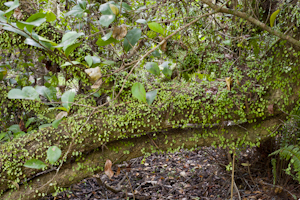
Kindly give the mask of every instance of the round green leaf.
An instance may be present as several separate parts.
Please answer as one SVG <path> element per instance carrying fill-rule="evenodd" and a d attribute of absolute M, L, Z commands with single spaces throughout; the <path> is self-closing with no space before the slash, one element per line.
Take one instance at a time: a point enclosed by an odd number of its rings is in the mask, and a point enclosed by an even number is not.
<path fill-rule="evenodd" d="M 128 32 L 124 40 L 124 50 L 127 52 L 135 45 L 140 38 L 141 36 L 141 29 L 137 28 L 133 28 L 132 30 L 128 31 Z"/>
<path fill-rule="evenodd" d="M 134 83 L 131 90 L 132 92 L 133 97 L 134 97 L 141 101 L 145 103 L 147 102 L 146 99 L 146 92 L 144 87 L 141 83 L 137 82 L 135 83 Z"/>
<path fill-rule="evenodd" d="M 11 125 L 8 129 L 8 130 L 13 132 L 14 133 L 20 132 L 21 130 L 19 125 L 17 124 L 13 124 L 15 125 Z"/>
<path fill-rule="evenodd" d="M 111 15 L 102 15 L 100 18 L 99 23 L 103 26 L 108 27 L 115 19 L 115 15 L 113 14 Z"/>
<path fill-rule="evenodd" d="M 62 96 L 61 99 L 63 107 L 65 107 L 69 112 L 72 103 L 73 103 L 75 95 L 75 92 L 71 90 L 66 91 Z"/>
<path fill-rule="evenodd" d="M 48 148 L 47 153 L 47 158 L 51 164 L 53 164 L 60 158 L 61 154 L 61 150 L 56 146 L 52 146 Z"/>
<path fill-rule="evenodd" d="M 153 102 L 157 94 L 157 90 L 152 90 L 154 91 L 147 92 L 146 95 L 146 100 L 148 105 L 151 105 Z"/>
<path fill-rule="evenodd" d="M 37 159 L 31 159 L 27 161 L 26 161 L 24 165 L 25 167 L 30 168 L 37 169 L 41 169 L 47 166 L 45 163 Z"/>
<path fill-rule="evenodd" d="M 25 99 L 26 97 L 23 91 L 19 89 L 13 89 L 9 91 L 8 94 L 8 98 L 11 99 Z"/>
<path fill-rule="evenodd" d="M 163 35 L 164 34 L 164 30 L 160 24 L 155 22 L 150 22 L 152 23 L 148 23 L 148 25 L 150 29 Z"/>
<path fill-rule="evenodd" d="M 25 100 L 26 99 L 35 100 L 40 100 L 39 95 L 36 91 L 32 86 L 26 86 L 25 88 L 24 86 L 22 90 L 23 92 L 26 96 Z"/>
<path fill-rule="evenodd" d="M 160 70 L 157 63 L 153 62 L 147 62 L 145 66 L 146 69 L 151 73 L 158 76 L 160 75 Z"/>

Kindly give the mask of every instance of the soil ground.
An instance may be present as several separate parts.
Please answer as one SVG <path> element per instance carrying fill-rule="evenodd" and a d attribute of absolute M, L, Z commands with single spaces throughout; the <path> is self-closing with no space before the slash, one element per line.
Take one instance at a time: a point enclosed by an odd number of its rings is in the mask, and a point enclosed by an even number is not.
<path fill-rule="evenodd" d="M 154 154 L 144 159 L 143 157 L 133 159 L 122 165 L 113 165 L 114 176 L 110 179 L 103 173 L 98 174 L 106 184 L 116 189 L 118 185 L 122 188 L 120 192 L 114 193 L 103 184 L 98 182 L 97 178 L 93 177 L 82 180 L 80 183 L 73 185 L 67 190 L 58 194 L 54 198 L 51 194 L 41 200 L 49 200 L 68 199 L 72 200 L 127 199 L 145 200 L 164 199 L 197 200 L 221 200 L 230 199 L 231 191 L 231 171 L 227 170 L 228 166 L 228 160 L 232 156 L 222 149 L 210 147 L 203 147 L 193 151 L 181 150 L 175 153 L 161 154 Z M 273 180 L 271 160 L 268 156 L 268 152 L 263 149 L 247 149 L 238 153 L 235 168 L 235 183 L 238 190 L 234 189 L 234 195 L 233 199 L 250 200 L 279 200 L 300 199 L 300 184 L 287 175 L 282 175 L 279 182 L 283 184 L 273 185 Z"/>

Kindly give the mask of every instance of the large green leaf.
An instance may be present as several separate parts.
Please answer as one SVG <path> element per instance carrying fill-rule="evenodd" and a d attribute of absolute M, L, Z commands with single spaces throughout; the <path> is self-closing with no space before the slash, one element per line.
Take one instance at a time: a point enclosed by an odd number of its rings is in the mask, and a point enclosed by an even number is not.
<path fill-rule="evenodd" d="M 135 83 L 134 83 L 131 90 L 132 92 L 133 97 L 134 97 L 141 101 L 145 103 L 147 103 L 146 98 L 146 92 L 144 87 L 141 83 L 137 82 Z"/>
<path fill-rule="evenodd" d="M 25 167 L 30 168 L 37 169 L 41 169 L 47 166 L 45 163 L 37 159 L 31 159 L 27 161 L 26 161 L 24 165 Z"/>
<path fill-rule="evenodd" d="M 25 88 L 24 86 L 22 90 L 18 89 L 13 89 L 8 92 L 8 98 L 11 99 L 24 99 L 37 100 L 41 100 L 39 99 L 39 95 L 36 91 L 32 86 L 26 86 Z"/>
<path fill-rule="evenodd" d="M 115 19 L 115 15 L 113 14 L 111 15 L 102 15 L 100 18 L 99 23 L 103 26 L 108 27 Z"/>
<path fill-rule="evenodd" d="M 137 28 L 133 28 L 132 30 L 128 31 L 128 32 L 124 40 L 124 50 L 127 52 L 137 43 L 141 36 L 141 29 Z"/>
<path fill-rule="evenodd" d="M 106 34 L 106 35 L 101 38 L 103 41 L 106 41 L 111 38 L 113 32 L 111 30 L 110 32 Z"/>
<path fill-rule="evenodd" d="M 163 35 L 164 34 L 164 30 L 160 24 L 155 22 L 150 22 L 152 23 L 148 23 L 149 28 L 153 31 L 160 33 Z"/>
<path fill-rule="evenodd" d="M 160 70 L 157 63 L 155 62 L 147 62 L 145 66 L 146 69 L 151 73 L 158 76 L 160 75 Z"/>
<path fill-rule="evenodd" d="M 152 104 L 157 94 L 157 90 L 152 90 L 154 91 L 147 92 L 146 95 L 147 104 L 150 105 Z"/>
<path fill-rule="evenodd" d="M 8 130 L 13 132 L 14 133 L 21 132 L 21 130 L 19 124 L 13 124 L 15 125 L 11 125 L 8 129 Z"/>
<path fill-rule="evenodd" d="M 80 5 L 77 5 L 73 7 L 70 11 L 65 14 L 65 18 L 66 17 L 70 15 L 72 15 L 76 17 L 82 17 L 82 16 L 85 11 L 86 10 L 82 9 Z"/>
<path fill-rule="evenodd" d="M 50 101 L 55 101 L 56 99 L 56 91 L 55 87 L 52 86 L 48 88 L 44 86 L 36 86 L 35 89 L 37 92 L 38 93 L 43 96 L 47 98 Z"/>
<path fill-rule="evenodd" d="M 67 47 L 65 51 L 66 56 L 68 57 L 71 52 L 72 52 L 78 47 L 82 44 L 82 42 L 78 42 L 78 43 L 73 44 Z"/>
<path fill-rule="evenodd" d="M 75 31 L 70 31 L 72 32 L 68 32 L 65 34 L 64 35 L 62 39 L 62 41 L 59 45 L 55 46 L 55 48 L 62 47 L 63 47 L 64 51 L 69 45 L 72 45 L 76 40 L 78 38 L 83 35 L 85 34 L 81 32 L 79 33 L 78 33 Z"/>
<path fill-rule="evenodd" d="M 51 22 L 56 20 L 56 16 L 53 12 L 49 11 L 46 13 L 46 20 L 47 22 Z"/>
<path fill-rule="evenodd" d="M 20 3 L 19 5 L 19 0 L 14 0 L 14 1 L 11 5 L 10 3 L 10 8 L 4 12 L 5 14 L 17 8 L 18 6 L 19 8 Z"/>
<path fill-rule="evenodd" d="M 61 150 L 56 146 L 52 146 L 48 148 L 47 153 L 47 159 L 49 160 L 50 164 L 53 164 L 60 158 L 61 154 Z"/>
<path fill-rule="evenodd" d="M 100 5 L 99 11 L 100 11 L 102 15 L 114 15 L 114 14 L 111 9 L 109 5 L 109 1 L 108 3 L 103 3 L 105 4 Z"/>
<path fill-rule="evenodd" d="M 63 116 L 61 119 L 54 120 L 52 123 L 52 125 L 54 128 L 58 128 L 58 126 L 60 123 L 64 118 Z"/>
<path fill-rule="evenodd" d="M 63 107 L 65 107 L 69 112 L 72 103 L 74 102 L 75 92 L 71 90 L 66 91 L 62 96 L 61 99 Z"/>
<path fill-rule="evenodd" d="M 126 3 L 122 2 L 122 8 L 127 9 L 125 10 L 131 11 L 132 10 L 131 6 L 130 6 Z M 120 4 L 120 3 L 119 2 L 119 4 Z"/>
<path fill-rule="evenodd" d="M 105 41 L 101 38 L 100 37 L 96 43 L 98 46 L 105 46 L 112 43 L 116 43 L 119 42 L 119 41 L 111 37 L 111 38 Z"/>
<path fill-rule="evenodd" d="M 34 46 L 42 49 L 46 49 L 46 48 L 38 43 L 32 39 L 30 38 L 25 38 L 27 39 L 23 42 L 26 44 L 31 45 L 29 46 Z"/>
<path fill-rule="evenodd" d="M 272 14 L 270 18 L 270 26 L 273 27 L 274 25 L 275 20 L 280 11 L 279 9 L 274 12 Z"/>
<path fill-rule="evenodd" d="M 16 33 L 27 38 L 28 37 L 30 36 L 24 32 L 9 25 L 4 25 L 2 28 L 2 29 Z M 17 26 L 16 23 L 12 23 L 12 25 L 16 27 Z"/>

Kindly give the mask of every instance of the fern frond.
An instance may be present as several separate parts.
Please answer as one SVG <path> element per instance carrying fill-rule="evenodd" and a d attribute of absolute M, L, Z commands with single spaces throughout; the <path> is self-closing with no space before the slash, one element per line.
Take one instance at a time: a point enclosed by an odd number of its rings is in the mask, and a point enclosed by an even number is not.
<path fill-rule="evenodd" d="M 299 183 L 300 181 L 300 151 L 298 146 L 293 145 L 289 145 L 289 146 L 282 147 L 278 150 L 274 152 L 269 155 L 270 156 L 279 154 L 281 159 L 291 160 L 290 161 L 290 163 L 293 164 L 294 170 L 296 172 Z"/>

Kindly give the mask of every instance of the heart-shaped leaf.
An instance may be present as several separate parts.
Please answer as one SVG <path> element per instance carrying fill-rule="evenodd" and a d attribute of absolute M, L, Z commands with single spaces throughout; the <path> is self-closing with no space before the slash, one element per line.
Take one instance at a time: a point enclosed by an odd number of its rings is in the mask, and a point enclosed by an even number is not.
<path fill-rule="evenodd" d="M 61 150 L 56 146 L 52 146 L 48 148 L 47 153 L 47 158 L 51 165 L 52 164 L 53 164 L 60 158 L 61 154 Z"/>
<path fill-rule="evenodd" d="M 145 103 L 147 102 L 146 99 L 146 92 L 144 87 L 141 83 L 137 82 L 135 83 L 134 83 L 131 90 L 132 92 L 133 97 L 134 97 L 141 101 Z"/>
<path fill-rule="evenodd" d="M 37 159 L 31 159 L 27 161 L 26 161 L 24 165 L 25 167 L 30 168 L 37 169 L 41 169 L 47 166 L 45 163 Z"/>
<path fill-rule="evenodd" d="M 155 62 L 147 62 L 145 66 L 145 70 L 146 69 L 151 73 L 158 76 L 160 75 L 160 70 L 157 63 Z"/>

